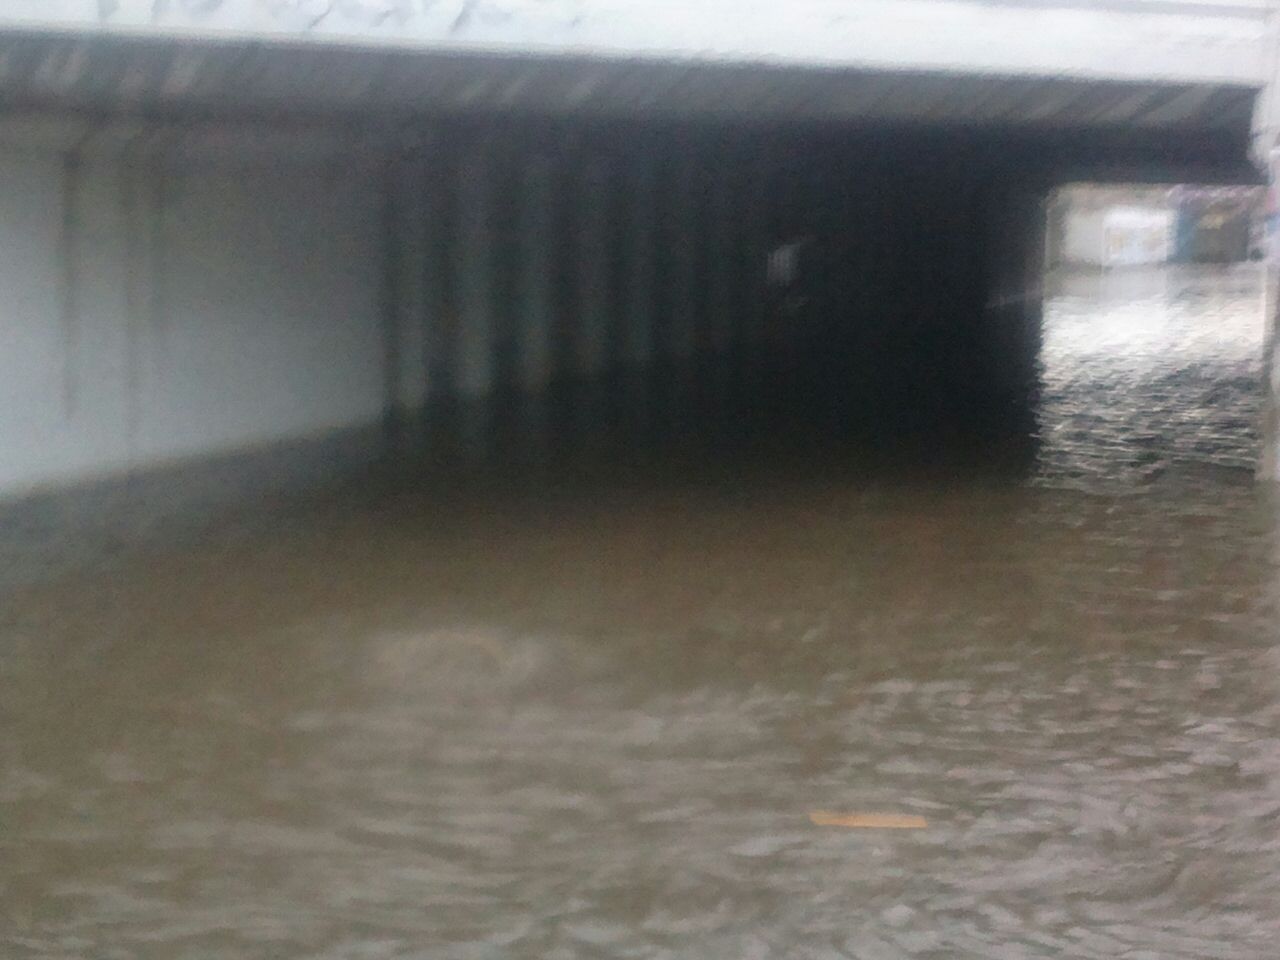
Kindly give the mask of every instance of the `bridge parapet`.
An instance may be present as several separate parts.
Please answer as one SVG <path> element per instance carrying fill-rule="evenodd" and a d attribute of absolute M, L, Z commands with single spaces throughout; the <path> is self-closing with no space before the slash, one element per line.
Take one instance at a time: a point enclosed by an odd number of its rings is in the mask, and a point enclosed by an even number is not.
<path fill-rule="evenodd" d="M 755 2 L 656 0 L 5 0 L 0 5 L 0 29 L 48 30 L 337 43 L 345 45 L 417 47 L 456 51 L 632 57 L 819 67 L 1025 74 L 1103 79 L 1260 85 L 1266 70 L 1267 0 L 895 0 Z"/>

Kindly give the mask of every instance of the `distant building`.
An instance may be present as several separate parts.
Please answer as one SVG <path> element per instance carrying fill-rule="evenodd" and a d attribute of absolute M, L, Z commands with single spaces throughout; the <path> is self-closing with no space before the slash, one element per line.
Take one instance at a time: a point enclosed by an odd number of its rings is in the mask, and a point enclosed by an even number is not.
<path fill-rule="evenodd" d="M 1051 266 L 1071 265 L 1115 267 L 1172 262 L 1227 263 L 1262 257 L 1265 245 L 1265 190 L 1253 187 L 1210 187 L 1188 186 L 1158 187 L 1081 184 L 1061 188 L 1051 199 L 1048 210 L 1047 263 Z"/>
<path fill-rule="evenodd" d="M 1264 242 L 1265 192 L 1262 188 L 1242 187 L 1211 187 L 1179 186 L 1170 190 L 1171 200 L 1178 213 L 1175 259 L 1182 262 L 1227 263 L 1262 257 Z"/>
<path fill-rule="evenodd" d="M 1134 206 L 1118 206 L 1099 209 L 1073 211 L 1067 215 L 1065 248 L 1066 262 L 1107 267 L 1163 263 L 1170 260 L 1174 245 L 1176 215 L 1174 210 Z"/>

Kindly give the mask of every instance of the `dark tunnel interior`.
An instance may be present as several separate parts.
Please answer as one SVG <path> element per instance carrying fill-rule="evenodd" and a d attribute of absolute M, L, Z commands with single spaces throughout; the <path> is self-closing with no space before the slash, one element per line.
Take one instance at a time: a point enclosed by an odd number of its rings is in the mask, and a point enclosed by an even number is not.
<path fill-rule="evenodd" d="M 1034 457 L 1046 199 L 1055 183 L 1084 171 L 1118 177 L 1140 168 L 1158 177 L 1171 167 L 1233 177 L 1234 145 L 1197 137 L 1093 135 L 953 127 L 709 124 L 472 118 L 446 121 L 427 170 L 433 234 L 427 315 L 443 319 L 429 328 L 425 342 L 435 387 L 421 418 L 394 418 L 390 428 L 445 462 L 555 460 L 584 455 L 661 456 L 680 449 L 775 456 L 781 452 L 832 459 L 893 451 L 927 461 L 946 451 L 1022 464 Z M 466 324 L 479 299 L 493 318 L 492 393 L 469 398 L 460 372 Z M 531 373 L 521 330 L 540 295 L 551 320 L 545 370 Z M 486 232 L 493 240 L 479 278 L 474 266 Z"/>

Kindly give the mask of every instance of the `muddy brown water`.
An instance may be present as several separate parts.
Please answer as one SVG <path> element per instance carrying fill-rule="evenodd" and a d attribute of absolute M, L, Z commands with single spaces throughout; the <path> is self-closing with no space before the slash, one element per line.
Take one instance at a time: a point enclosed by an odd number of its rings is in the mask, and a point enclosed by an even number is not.
<path fill-rule="evenodd" d="M 8 592 L 0 624 L 0 955 L 25 958 L 861 958 L 1275 958 L 1280 935 L 1280 682 L 1276 494 L 1253 484 L 1262 330 L 1254 269 L 1063 276 L 1048 303 L 1037 460 L 1029 478 L 937 473 L 919 479 L 818 471 L 628 480 L 604 485 L 382 486 L 374 493 L 318 495 L 252 524 L 234 523 Z M 838 816 L 875 813 L 924 820 L 924 829 L 844 827 Z"/>

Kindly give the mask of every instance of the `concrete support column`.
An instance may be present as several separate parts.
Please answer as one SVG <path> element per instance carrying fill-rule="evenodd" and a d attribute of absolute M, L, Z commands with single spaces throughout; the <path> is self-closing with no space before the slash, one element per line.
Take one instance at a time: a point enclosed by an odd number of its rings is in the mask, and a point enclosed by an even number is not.
<path fill-rule="evenodd" d="M 421 188 L 423 197 L 422 256 L 419 266 L 421 298 L 421 345 L 425 382 L 424 410 L 449 404 L 455 392 L 457 373 L 454 357 L 457 329 L 456 260 L 455 244 L 456 202 L 454 159 L 447 145 L 450 141 L 441 130 L 428 146 Z"/>
<path fill-rule="evenodd" d="M 492 390 L 494 378 L 493 348 L 496 323 L 493 218 L 493 168 L 492 146 L 486 134 L 468 140 L 468 151 L 457 169 L 457 208 L 458 223 L 455 266 L 458 283 L 457 390 L 464 396 L 481 396 Z"/>
<path fill-rule="evenodd" d="M 558 427 L 569 435 L 573 433 L 573 404 L 574 382 L 579 370 L 578 341 L 578 269 L 576 261 L 577 247 L 578 177 L 577 173 L 581 149 L 581 134 L 571 129 L 562 129 L 557 141 L 549 146 L 553 158 L 551 195 L 552 358 L 552 390 Z"/>
<path fill-rule="evenodd" d="M 403 209 L 393 218 L 398 224 L 397 251 L 391 256 L 395 263 L 397 344 L 398 349 L 397 390 L 394 399 L 401 419 L 422 406 L 427 392 L 426 347 L 426 292 L 424 288 L 427 232 L 429 214 L 425 190 L 427 161 L 419 143 L 398 167 L 394 185 L 395 195 Z"/>
<path fill-rule="evenodd" d="M 165 212 L 167 175 L 163 145 L 154 135 L 140 133 L 126 149 L 124 190 L 122 196 L 126 229 L 124 240 L 128 265 L 125 280 L 127 311 L 126 341 L 128 346 L 126 370 L 126 430 L 130 469 L 147 445 L 147 411 L 152 396 L 163 377 L 168 346 L 166 323 L 166 245 Z"/>
<path fill-rule="evenodd" d="M 754 383 L 766 363 L 765 348 L 768 314 L 768 282 L 766 266 L 772 240 L 772 216 L 775 187 L 771 157 L 762 152 L 751 159 L 745 193 L 741 200 L 745 213 L 745 226 L 742 232 L 742 272 L 740 282 L 744 298 L 744 307 L 740 315 L 741 331 L 741 365 L 747 390 Z"/>
<path fill-rule="evenodd" d="M 1266 325 L 1264 340 L 1264 392 L 1261 421 L 1262 449 L 1257 471 L 1258 480 L 1280 483 L 1280 251 L 1275 248 L 1277 237 L 1270 235 L 1265 267 L 1264 296 L 1264 321 Z M 1280 148 L 1269 153 L 1270 191 L 1280 190 Z"/>
<path fill-rule="evenodd" d="M 408 249 L 409 219 L 410 210 L 406 208 L 405 164 L 392 148 L 384 163 L 381 187 L 381 267 L 380 315 L 383 350 L 383 380 L 384 384 L 383 427 L 389 442 L 395 442 L 401 437 L 403 397 L 404 316 L 407 297 L 406 266 L 412 255 Z"/>
<path fill-rule="evenodd" d="M 439 166 L 433 187 L 437 192 L 433 199 L 440 218 L 433 226 L 432 253 L 440 268 L 439 313 L 428 348 L 434 355 L 431 378 L 439 400 L 431 405 L 438 415 L 429 430 L 428 443 L 444 457 L 480 460 L 492 452 L 493 414 L 492 392 L 496 381 L 496 339 L 499 303 L 495 288 L 497 258 L 495 248 L 493 158 L 486 130 L 470 127 L 441 129 L 441 147 L 436 152 Z"/>
<path fill-rule="evenodd" d="M 673 158 L 670 183 L 669 240 L 671 247 L 671 276 L 666 279 L 670 286 L 670 321 L 668 347 L 677 368 L 683 371 L 694 357 L 698 344 L 697 284 L 702 280 L 697 275 L 697 250 L 701 206 L 698 185 L 696 158 L 680 151 Z"/>
<path fill-rule="evenodd" d="M 125 391 L 132 348 L 129 338 L 130 306 L 126 278 L 132 266 L 121 238 L 131 227 L 119 198 L 127 188 L 126 159 L 100 149 L 87 152 L 77 172 L 79 182 L 74 192 L 74 268 L 76 289 L 69 318 L 75 329 L 67 329 L 75 363 L 69 422 L 83 430 L 83 441 L 77 444 L 79 455 L 115 470 L 127 466 L 133 451 L 127 425 L 131 402 Z"/>
<path fill-rule="evenodd" d="M 1261 421 L 1262 448 L 1257 471 L 1258 479 L 1271 482 L 1280 482 L 1280 308 L 1277 295 L 1278 275 L 1277 265 L 1272 261 L 1266 265 L 1264 312 L 1266 327 L 1264 342 L 1264 392 Z"/>
<path fill-rule="evenodd" d="M 810 162 L 801 166 L 803 227 L 799 232 L 801 245 L 798 260 L 801 303 L 794 307 L 788 319 L 795 376 L 803 393 L 815 407 L 814 415 L 829 423 L 833 414 L 833 394 L 842 394 L 846 387 L 838 378 L 832 346 L 838 332 L 832 321 L 840 299 L 838 292 L 840 273 L 838 251 L 840 193 L 837 180 L 825 166 Z"/>
<path fill-rule="evenodd" d="M 82 313 L 80 299 L 80 245 L 78 236 L 82 214 L 81 201 L 84 161 L 82 150 L 77 146 L 62 156 L 61 211 L 56 255 L 59 261 L 59 284 L 60 288 L 59 323 L 62 339 L 61 386 L 62 416 L 69 418 L 76 416 L 79 397 L 79 376 L 80 360 L 79 343 L 82 324 Z"/>
<path fill-rule="evenodd" d="M 658 281 L 661 196 L 657 154 L 651 137 L 642 137 L 629 156 L 620 159 L 617 180 L 617 227 L 614 234 L 617 281 L 618 353 L 617 389 L 623 396 L 622 418 L 635 432 L 644 433 L 654 418 L 654 378 L 658 341 Z"/>
<path fill-rule="evenodd" d="M 703 367 L 711 349 L 711 317 L 712 267 L 711 258 L 713 194 L 718 172 L 715 168 L 715 156 L 706 144 L 699 142 L 690 146 L 687 160 L 688 168 L 688 183 L 686 188 L 689 270 L 691 291 L 691 311 L 693 354 L 696 366 Z"/>
<path fill-rule="evenodd" d="M 577 276 L 577 295 L 575 299 L 577 311 L 577 373 L 589 382 L 600 380 L 609 362 L 611 297 L 609 289 L 610 171 L 606 158 L 598 155 L 588 155 L 583 162 L 582 174 L 574 199 L 575 209 Z"/>
<path fill-rule="evenodd" d="M 704 368 L 709 379 L 708 389 L 721 418 L 727 418 L 732 392 L 732 350 L 734 346 L 737 305 L 744 299 L 738 295 L 738 235 L 741 229 L 738 214 L 739 195 L 735 159 L 726 146 L 713 158 L 708 199 L 707 255 L 704 259 L 707 289 L 706 302 L 706 336 L 703 348 L 709 353 Z"/>
<path fill-rule="evenodd" d="M 554 219 L 555 170 L 553 160 L 545 154 L 537 154 L 526 163 L 521 175 L 519 222 L 519 270 L 517 282 L 517 332 L 519 376 L 522 389 L 534 393 L 546 390 L 553 378 L 555 358 L 554 334 L 555 330 Z"/>
<path fill-rule="evenodd" d="M 1018 362 L 1016 357 L 1003 355 L 1009 330 L 1018 329 L 1023 320 L 1019 309 L 989 318 L 984 316 L 987 280 L 985 262 L 991 237 L 983 231 L 982 194 L 972 179 L 963 174 L 964 163 L 956 176 L 936 179 L 921 188 L 922 205 L 915 217 L 924 238 L 915 258 L 924 275 L 914 284 L 921 292 L 920 309 L 929 322 L 924 335 L 929 366 L 936 371 L 936 381 L 927 394 L 930 404 L 925 422 L 935 430 L 949 420 L 959 427 L 980 427 L 982 419 L 994 416 L 997 423 L 1005 400 L 1012 394 L 1002 385 L 988 395 L 988 386 L 1005 377 L 1005 364 Z M 1009 260 L 1021 257 L 1020 246 L 1009 237 L 1008 248 L 999 251 L 1000 269 L 1012 269 L 1018 276 L 1017 289 L 1021 290 L 1029 278 Z M 1006 226 L 1014 229 L 1015 217 Z"/>
<path fill-rule="evenodd" d="M 1043 194 L 1029 186 L 1001 186 L 994 191 L 987 227 L 987 291 L 985 330 L 988 345 L 985 377 L 991 388 L 995 422 L 1010 424 L 1009 414 L 1020 407 L 1029 415 L 1029 400 L 1036 388 L 1037 362 L 1041 339 L 1043 282 L 1046 220 Z"/>
<path fill-rule="evenodd" d="M 824 264 L 829 276 L 825 286 L 831 301 L 819 317 L 824 364 L 828 369 L 839 373 L 839 382 L 828 391 L 828 412 L 838 429 L 845 430 L 854 426 L 858 417 L 865 417 L 867 404 L 866 341 L 868 326 L 865 314 L 866 249 L 875 241 L 867 216 L 866 168 L 851 172 L 842 165 L 836 180 L 829 188 L 830 220 L 825 241 Z"/>
<path fill-rule="evenodd" d="M 513 134 L 499 141 L 495 138 L 489 144 L 488 168 L 490 181 L 487 193 L 489 205 L 488 221 L 490 258 L 490 300 L 492 313 L 491 374 L 490 392 L 501 399 L 499 414 L 503 416 L 513 413 L 510 404 L 521 383 L 519 304 L 520 259 L 522 242 L 520 227 L 520 198 L 523 191 L 522 173 L 526 155 Z"/>
<path fill-rule="evenodd" d="M 712 353 L 721 356 L 727 353 L 731 344 L 735 319 L 735 246 L 739 230 L 737 212 L 741 197 L 737 195 L 734 168 L 732 158 L 723 156 L 717 159 L 712 172 L 711 193 L 709 204 L 709 227 L 707 267 L 708 299 L 707 344 Z"/>
<path fill-rule="evenodd" d="M 624 199 L 626 206 L 624 249 L 624 280 L 622 312 L 625 326 L 622 340 L 624 365 L 634 370 L 640 370 L 652 365 L 655 351 L 655 308 L 656 248 L 658 236 L 658 175 L 655 155 L 650 145 L 644 145 L 638 153 L 629 172 L 629 188 Z"/>

